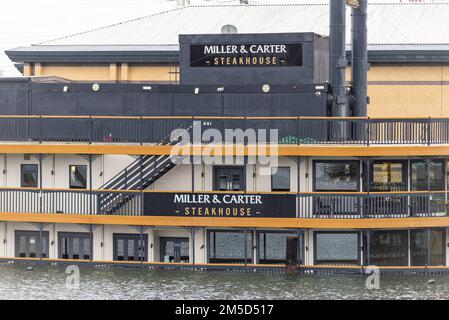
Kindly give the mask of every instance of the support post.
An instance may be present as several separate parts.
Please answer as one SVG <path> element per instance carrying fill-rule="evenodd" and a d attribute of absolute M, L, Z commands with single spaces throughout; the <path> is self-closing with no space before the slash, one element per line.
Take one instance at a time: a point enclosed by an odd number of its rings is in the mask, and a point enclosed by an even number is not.
<path fill-rule="evenodd" d="M 192 264 L 195 265 L 195 227 L 192 227 L 191 230 L 192 246 Z"/>
<path fill-rule="evenodd" d="M 145 256 L 144 252 L 145 251 L 142 251 L 147 249 L 144 245 L 143 237 L 144 227 L 145 226 L 140 226 L 140 243 L 138 247 L 139 247 L 139 257 L 141 264 L 143 263 Z"/>

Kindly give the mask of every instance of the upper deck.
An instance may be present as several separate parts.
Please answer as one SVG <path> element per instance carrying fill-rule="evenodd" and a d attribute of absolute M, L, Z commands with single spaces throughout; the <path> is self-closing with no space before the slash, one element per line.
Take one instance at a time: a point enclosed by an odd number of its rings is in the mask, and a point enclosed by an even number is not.
<path fill-rule="evenodd" d="M 206 147 L 215 155 L 240 155 L 275 154 L 281 156 L 367 156 L 371 157 L 396 156 L 443 156 L 449 154 L 449 118 L 340 118 L 318 117 L 221 117 L 199 116 L 63 116 L 32 115 L 28 116 L 4 115 L 0 117 L 0 153 L 17 153 L 19 147 L 21 153 L 41 153 L 159 155 L 170 155 L 182 145 L 184 155 L 201 155 Z M 182 138 L 172 133 L 180 130 L 185 133 Z"/>

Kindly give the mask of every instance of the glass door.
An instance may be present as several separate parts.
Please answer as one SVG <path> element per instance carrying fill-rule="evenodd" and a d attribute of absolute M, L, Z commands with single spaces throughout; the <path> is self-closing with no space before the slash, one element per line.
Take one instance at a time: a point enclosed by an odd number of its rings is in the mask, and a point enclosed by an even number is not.
<path fill-rule="evenodd" d="M 177 263 L 189 263 L 189 238 L 166 238 L 160 237 L 160 262 Z"/>
<path fill-rule="evenodd" d="M 147 256 L 146 251 L 148 240 L 148 235 L 142 235 L 142 240 L 139 234 L 114 234 L 114 260 L 119 261 L 147 261 Z"/>
<path fill-rule="evenodd" d="M 35 258 L 39 257 L 46 258 L 48 257 L 49 236 L 47 231 L 42 232 L 42 242 L 39 248 L 39 241 L 40 235 L 38 231 L 16 231 L 16 240 L 15 245 L 16 249 L 15 252 L 16 257 L 29 258 Z M 41 251 L 41 253 L 38 252 Z"/>
<path fill-rule="evenodd" d="M 444 192 L 438 192 L 445 190 L 445 180 L 444 175 L 445 169 L 444 164 L 444 160 L 429 160 L 422 159 L 411 161 L 410 168 L 410 191 L 436 191 L 429 196 L 428 194 L 416 195 L 411 197 L 411 202 L 412 214 L 425 214 L 429 212 L 435 213 L 439 212 L 443 213 L 446 212 L 446 201 Z"/>
<path fill-rule="evenodd" d="M 401 214 L 408 215 L 407 195 L 399 194 L 396 192 L 406 191 L 408 190 L 407 167 L 407 161 L 399 160 L 388 160 L 380 161 L 381 160 L 372 162 L 370 173 L 369 191 L 387 193 L 387 195 L 374 195 L 368 199 L 368 203 L 366 205 L 369 209 L 368 215 L 396 215 Z"/>
<path fill-rule="evenodd" d="M 214 189 L 218 191 L 245 191 L 246 187 L 245 182 L 245 175 L 244 177 L 245 172 L 244 167 L 216 167 L 214 174 Z"/>

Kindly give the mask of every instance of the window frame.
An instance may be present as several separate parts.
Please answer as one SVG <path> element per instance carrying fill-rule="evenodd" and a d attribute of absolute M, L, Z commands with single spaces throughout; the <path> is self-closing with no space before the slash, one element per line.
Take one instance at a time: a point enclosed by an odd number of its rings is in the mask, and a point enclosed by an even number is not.
<path fill-rule="evenodd" d="M 83 165 L 77 164 L 75 165 L 69 165 L 69 189 L 74 189 L 83 190 L 88 189 L 89 182 L 88 179 L 88 170 L 87 165 Z M 71 168 L 74 167 L 84 167 L 86 170 L 86 183 L 85 187 L 73 186 L 72 183 L 72 173 Z"/>
<path fill-rule="evenodd" d="M 211 240 L 210 242 L 211 234 L 214 233 L 240 233 L 244 236 L 244 230 L 238 230 L 232 229 L 234 230 L 220 229 L 209 229 L 208 228 L 206 237 L 207 251 L 207 263 L 217 263 L 215 262 L 210 262 L 211 257 L 210 246 Z M 247 254 L 246 261 L 247 264 L 252 264 L 255 258 L 254 255 L 254 233 L 248 230 L 247 233 L 248 238 L 251 239 L 251 245 L 250 250 Z M 240 264 L 244 265 L 245 263 L 245 257 L 244 259 L 243 257 L 242 262 L 234 262 L 232 261 L 239 260 L 241 259 L 230 259 L 229 258 L 230 262 L 220 262 L 223 264 Z M 224 260 L 225 259 L 221 259 L 213 258 L 214 259 L 220 260 Z"/>
<path fill-rule="evenodd" d="M 21 164 L 20 178 L 21 180 L 21 188 L 39 188 L 40 183 L 39 178 L 40 180 L 39 169 L 39 164 Z M 37 179 L 36 180 L 36 186 L 25 186 L 24 183 L 24 167 L 26 167 L 27 166 L 31 166 L 36 168 Z"/>
<path fill-rule="evenodd" d="M 291 170 L 290 166 L 280 166 L 278 167 L 272 167 L 271 170 L 271 192 L 291 192 Z M 273 187 L 273 176 L 274 178 L 273 169 L 276 168 L 278 173 L 279 169 L 287 169 L 288 171 L 288 189 L 276 189 L 276 191 Z"/>
<path fill-rule="evenodd" d="M 316 192 L 349 192 L 347 193 L 354 192 L 360 192 L 361 188 L 361 165 L 359 160 L 330 160 L 321 159 L 317 160 L 313 160 L 312 164 L 313 180 L 312 179 L 313 187 L 313 191 Z M 316 182 L 317 174 L 317 164 L 319 164 L 320 163 L 324 163 L 347 164 L 353 164 L 357 165 L 357 186 L 356 190 L 341 190 L 329 189 L 317 190 L 317 180 Z"/>
<path fill-rule="evenodd" d="M 357 260 L 355 264 L 351 263 L 349 263 L 355 260 L 341 260 L 340 266 L 341 265 L 357 265 L 357 266 L 361 265 L 361 253 L 362 247 L 361 240 L 361 236 L 360 232 L 354 231 L 314 231 L 313 234 L 313 257 L 314 265 L 336 265 L 338 264 L 326 263 L 320 263 L 317 259 L 317 236 L 321 234 L 352 234 L 357 235 Z M 345 264 L 346 261 L 348 261 L 348 263 Z"/>

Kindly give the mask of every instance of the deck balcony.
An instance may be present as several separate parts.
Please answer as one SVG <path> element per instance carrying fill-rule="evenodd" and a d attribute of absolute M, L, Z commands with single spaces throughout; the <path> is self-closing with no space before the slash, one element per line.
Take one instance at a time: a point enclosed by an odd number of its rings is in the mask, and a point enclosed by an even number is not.
<path fill-rule="evenodd" d="M 340 229 L 351 228 L 364 229 L 394 226 L 407 226 L 415 224 L 423 226 L 438 226 L 449 223 L 449 206 L 448 193 L 444 191 L 421 192 L 325 193 L 253 193 L 212 191 L 208 192 L 127 190 L 93 190 L 14 188 L 0 188 L 0 218 L 5 221 L 87 223 L 162 226 L 242 227 L 301 228 L 333 228 Z M 218 201 L 195 202 L 199 199 L 211 199 L 215 197 L 249 199 L 254 202 L 226 203 Z M 279 207 L 279 200 L 284 204 Z"/>
<path fill-rule="evenodd" d="M 214 129 L 221 133 L 222 137 L 226 137 L 225 130 L 247 129 L 260 130 L 277 130 L 277 141 L 266 141 L 266 143 L 276 143 L 280 145 L 355 145 L 364 146 L 387 145 L 423 145 L 428 146 L 449 144 L 449 118 L 341 118 L 319 117 L 191 117 L 187 116 L 163 117 L 144 117 L 72 116 L 0 116 L 0 141 L 4 143 L 18 142 L 27 143 L 73 143 L 96 144 L 163 144 L 175 129 L 190 129 L 194 126 L 199 126 L 201 130 Z M 243 143 L 248 144 L 246 139 Z"/>

